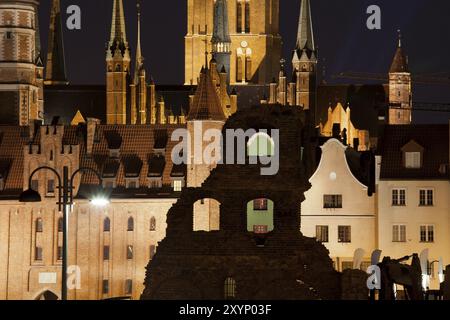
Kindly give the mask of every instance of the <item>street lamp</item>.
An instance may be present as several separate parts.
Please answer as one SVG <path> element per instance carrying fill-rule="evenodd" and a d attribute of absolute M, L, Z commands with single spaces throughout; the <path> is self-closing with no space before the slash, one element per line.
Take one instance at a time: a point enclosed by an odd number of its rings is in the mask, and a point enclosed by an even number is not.
<path fill-rule="evenodd" d="M 99 182 L 99 186 L 102 186 L 102 177 L 97 171 L 91 168 L 85 167 L 80 168 L 77 170 L 69 177 L 69 171 L 67 166 L 63 167 L 63 177 L 61 178 L 60 174 L 53 168 L 47 166 L 43 166 L 34 170 L 29 177 L 28 189 L 21 193 L 18 201 L 28 203 L 41 202 L 41 196 L 38 191 L 31 189 L 33 175 L 42 170 L 50 170 L 55 174 L 58 180 L 58 210 L 63 212 L 63 233 L 62 256 L 61 300 L 67 300 L 67 268 L 68 260 L 67 256 L 68 252 L 68 245 L 67 241 L 68 233 L 68 207 L 73 204 L 73 179 L 77 173 L 89 171 L 93 172 L 98 178 Z M 90 201 L 92 204 L 98 206 L 106 206 L 109 202 L 108 198 L 104 196 L 105 197 L 96 197 Z"/>

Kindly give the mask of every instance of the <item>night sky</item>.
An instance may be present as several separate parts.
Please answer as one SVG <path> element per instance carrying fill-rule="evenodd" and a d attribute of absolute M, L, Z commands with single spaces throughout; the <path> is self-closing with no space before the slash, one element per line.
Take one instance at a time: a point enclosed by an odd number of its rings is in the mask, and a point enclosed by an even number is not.
<path fill-rule="evenodd" d="M 416 74 L 431 73 L 445 73 L 439 76 L 450 75 L 450 29 L 448 17 L 450 10 L 450 0 L 311 0 L 316 42 L 320 51 L 321 71 L 325 65 L 327 83 L 338 82 L 332 76 L 344 71 L 354 71 L 387 74 L 395 50 L 397 35 L 397 29 L 401 28 L 412 72 Z M 142 42 L 147 72 L 152 75 L 158 84 L 182 84 L 184 77 L 184 36 L 186 32 L 186 0 L 142 0 L 143 34 Z M 64 13 L 67 7 L 72 4 L 80 5 L 82 12 L 82 30 L 76 31 L 64 30 L 67 68 L 70 82 L 74 84 L 95 84 L 104 83 L 105 73 L 105 44 L 109 36 L 113 0 L 61 0 L 63 17 L 67 17 Z M 281 33 L 284 41 L 284 55 L 289 62 L 295 43 L 300 0 L 280 0 Z M 431 102 L 450 102 L 450 86 L 415 86 L 414 97 L 416 101 Z M 128 39 L 132 48 L 133 57 L 136 40 L 136 12 L 134 0 L 124 0 Z M 367 17 L 366 8 L 374 3 L 382 8 L 382 30 L 372 31 L 367 29 L 366 24 Z M 45 51 L 46 46 L 51 0 L 41 0 L 40 17 L 42 43 Z"/>

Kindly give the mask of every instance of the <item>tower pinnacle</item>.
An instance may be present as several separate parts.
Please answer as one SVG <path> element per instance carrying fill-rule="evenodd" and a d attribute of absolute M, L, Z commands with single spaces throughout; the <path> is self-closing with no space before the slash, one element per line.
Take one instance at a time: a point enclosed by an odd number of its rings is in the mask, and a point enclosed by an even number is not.
<path fill-rule="evenodd" d="M 108 49 L 108 55 L 114 56 L 116 50 L 120 49 L 120 54 L 124 57 L 129 55 L 129 50 L 128 43 L 126 35 L 125 20 L 122 0 L 114 0 L 113 7 L 112 20 L 110 37 Z"/>
<path fill-rule="evenodd" d="M 217 0 L 214 5 L 213 29 L 213 33 L 211 41 L 212 45 L 212 53 L 213 57 L 216 61 L 218 71 L 221 71 L 224 67 L 227 74 L 228 72 L 227 82 L 229 82 L 230 67 L 231 45 L 231 38 L 229 32 L 228 9 L 227 0 Z"/>
<path fill-rule="evenodd" d="M 144 59 L 142 55 L 141 44 L 141 0 L 137 0 L 136 6 L 137 10 L 137 37 L 136 56 L 134 78 L 134 84 L 138 83 L 139 79 L 139 75 L 141 70 L 143 66 Z"/>
<path fill-rule="evenodd" d="M 52 5 L 50 23 L 48 43 L 47 63 L 46 64 L 45 84 L 49 85 L 54 84 L 68 84 L 66 70 L 64 52 L 64 46 L 60 6 L 60 0 L 53 0 Z"/>
<path fill-rule="evenodd" d="M 310 0 L 301 0 L 300 12 L 298 26 L 296 47 L 294 51 L 293 61 L 294 69 L 298 69 L 298 65 L 300 60 L 305 61 L 317 61 L 317 53 L 315 45 L 313 29 L 312 17 L 311 12 Z"/>

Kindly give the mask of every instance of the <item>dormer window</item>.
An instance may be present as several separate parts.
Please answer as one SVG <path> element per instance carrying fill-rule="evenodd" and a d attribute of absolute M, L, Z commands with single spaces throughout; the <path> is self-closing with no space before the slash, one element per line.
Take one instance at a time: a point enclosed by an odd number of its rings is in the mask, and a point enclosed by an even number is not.
<path fill-rule="evenodd" d="M 109 156 L 112 158 L 116 158 L 116 159 L 120 157 L 120 150 L 118 149 L 109 149 Z"/>
<path fill-rule="evenodd" d="M 167 144 L 168 142 L 168 134 L 166 130 L 155 130 L 154 133 L 154 138 L 155 140 L 153 148 L 153 153 L 158 156 L 165 156 Z"/>
<path fill-rule="evenodd" d="M 116 179 L 120 164 L 118 161 L 114 160 L 109 160 L 107 161 L 106 161 L 103 167 L 102 175 L 103 185 L 104 188 L 111 189 L 116 188 L 117 184 Z"/>
<path fill-rule="evenodd" d="M 115 178 L 103 178 L 103 188 L 108 189 L 114 189 L 116 186 L 116 182 Z"/>
<path fill-rule="evenodd" d="M 406 168 L 415 169 L 421 168 L 421 153 L 419 152 L 406 152 L 405 155 L 405 166 Z"/>
<path fill-rule="evenodd" d="M 403 164 L 406 169 L 418 169 L 422 168 L 423 160 L 424 148 L 415 141 L 413 140 L 412 140 L 406 144 L 401 150 L 403 154 Z"/>
<path fill-rule="evenodd" d="M 139 177 L 135 178 L 126 178 L 126 188 L 129 189 L 138 189 L 139 187 Z"/>

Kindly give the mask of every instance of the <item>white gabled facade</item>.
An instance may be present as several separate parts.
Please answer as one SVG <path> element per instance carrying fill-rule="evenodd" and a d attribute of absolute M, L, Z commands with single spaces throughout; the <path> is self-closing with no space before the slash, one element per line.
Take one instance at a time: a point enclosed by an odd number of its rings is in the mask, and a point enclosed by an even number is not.
<path fill-rule="evenodd" d="M 444 125 L 422 126 L 417 125 L 404 128 L 397 126 L 386 126 L 385 146 L 377 160 L 377 184 L 378 228 L 377 235 L 379 248 L 383 251 L 383 256 L 398 258 L 416 253 L 420 254 L 425 249 L 429 250 L 428 259 L 431 265 L 428 285 L 430 289 L 439 289 L 440 284 L 438 272 L 439 268 L 438 260 L 442 258 L 444 268 L 450 264 L 450 203 L 449 162 L 448 155 L 449 127 Z M 414 152 L 417 156 L 413 157 Z"/>
<path fill-rule="evenodd" d="M 368 187 L 363 184 L 353 175 L 346 158 L 346 146 L 336 139 L 330 139 L 321 147 L 322 153 L 320 163 L 316 171 L 310 179 L 312 188 L 304 194 L 306 199 L 301 206 L 301 231 L 306 236 L 313 237 L 320 236 L 317 229 L 320 225 L 328 229 L 328 241 L 322 243 L 327 247 L 338 271 L 352 266 L 354 251 L 361 247 L 365 252 L 364 262 L 369 262 L 371 253 L 376 247 L 376 213 L 375 196 L 368 197 Z M 339 206 L 341 201 L 342 208 L 327 208 L 330 200 Z M 349 239 L 339 239 L 343 232 L 349 232 Z M 339 196 L 331 199 L 327 196 Z M 341 235 L 338 234 L 341 228 Z"/>

